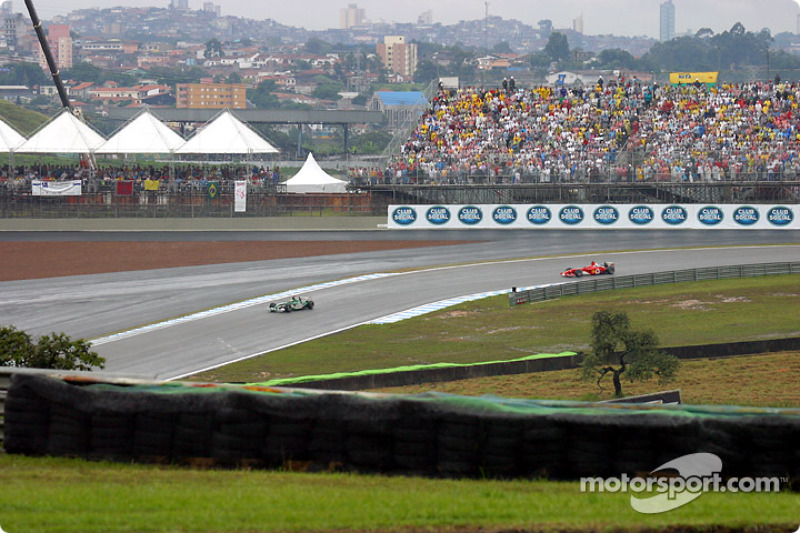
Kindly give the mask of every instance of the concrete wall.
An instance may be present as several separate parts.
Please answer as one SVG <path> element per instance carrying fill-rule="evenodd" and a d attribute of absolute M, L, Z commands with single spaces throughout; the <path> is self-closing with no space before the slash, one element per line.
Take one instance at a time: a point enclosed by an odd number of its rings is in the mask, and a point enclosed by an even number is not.
<path fill-rule="evenodd" d="M 74 219 L 0 219 L 0 231 L 313 231 L 386 230 L 387 217 L 344 216 L 338 217 L 308 217 L 202 218 L 144 218 Z"/>

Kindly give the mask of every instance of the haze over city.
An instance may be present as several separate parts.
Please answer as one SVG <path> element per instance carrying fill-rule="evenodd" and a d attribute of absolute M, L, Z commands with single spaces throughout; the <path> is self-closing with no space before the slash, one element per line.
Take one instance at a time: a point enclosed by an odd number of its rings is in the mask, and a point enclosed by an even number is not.
<path fill-rule="evenodd" d="M 452 24 L 462 20 L 483 19 L 486 13 L 487 2 L 476 0 L 407 0 L 401 3 L 378 0 L 351 1 L 309 0 L 299 3 L 287 2 L 239 0 L 216 0 L 223 16 L 235 16 L 259 20 L 272 19 L 284 25 L 319 30 L 339 27 L 340 10 L 352 2 L 365 11 L 366 18 L 373 22 L 416 22 L 420 15 L 430 11 L 434 23 Z M 541 19 L 551 19 L 555 28 L 571 28 L 575 18 L 583 17 L 584 34 L 592 35 L 606 34 L 659 37 L 659 6 L 664 0 L 563 0 L 559 2 L 536 0 L 521 3 L 516 0 L 493 0 L 488 3 L 488 15 L 518 20 L 534 26 Z M 673 0 L 676 10 L 676 30 L 678 35 L 708 27 L 717 33 L 730 29 L 737 22 L 741 22 L 749 32 L 769 28 L 773 35 L 784 32 L 797 32 L 798 0 Z M 116 7 L 169 7 L 169 0 L 93 0 L 89 3 L 82 0 L 34 0 L 34 5 L 41 18 L 46 20 L 79 9 Z M 207 0 L 189 0 L 189 8 L 199 10 Z M 15 0 L 15 11 L 25 11 L 24 0 Z"/>

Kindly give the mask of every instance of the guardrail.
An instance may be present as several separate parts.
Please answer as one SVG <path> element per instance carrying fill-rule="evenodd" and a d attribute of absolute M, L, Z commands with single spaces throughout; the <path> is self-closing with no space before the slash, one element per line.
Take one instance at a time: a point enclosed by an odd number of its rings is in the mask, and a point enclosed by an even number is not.
<path fill-rule="evenodd" d="M 800 273 L 800 262 L 777 262 L 700 268 L 620 276 L 608 276 L 602 275 L 581 281 L 556 284 L 520 291 L 513 290 L 509 294 L 509 302 L 511 306 L 560 298 L 564 296 L 598 292 L 602 291 L 672 283 L 751 277 L 758 276 Z"/>

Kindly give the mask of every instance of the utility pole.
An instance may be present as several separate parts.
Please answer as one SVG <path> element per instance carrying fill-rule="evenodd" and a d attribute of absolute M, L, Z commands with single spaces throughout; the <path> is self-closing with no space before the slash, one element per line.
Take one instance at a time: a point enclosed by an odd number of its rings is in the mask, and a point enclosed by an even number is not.
<path fill-rule="evenodd" d="M 485 53 L 488 58 L 489 52 L 488 24 L 489 10 L 489 3 L 488 0 L 485 4 L 484 32 L 485 46 Z M 481 78 L 481 89 L 485 88 L 484 87 L 484 70 L 486 69 L 480 68 Z"/>
<path fill-rule="evenodd" d="M 488 0 L 485 4 L 485 14 L 484 25 L 485 41 L 485 45 L 487 56 L 489 53 L 489 43 L 488 30 L 489 8 L 489 4 Z"/>

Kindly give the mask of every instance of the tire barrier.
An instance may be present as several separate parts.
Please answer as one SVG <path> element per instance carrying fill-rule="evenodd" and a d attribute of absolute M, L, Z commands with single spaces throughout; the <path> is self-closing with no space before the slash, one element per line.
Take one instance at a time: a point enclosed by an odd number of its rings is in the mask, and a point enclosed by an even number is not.
<path fill-rule="evenodd" d="M 664 406 L 473 398 L 431 393 L 410 396 L 337 393 L 301 390 L 189 384 L 137 385 L 120 386 L 79 381 L 74 382 L 33 374 L 14 374 L 7 397 L 5 450 L 9 453 L 79 457 L 91 459 L 267 468 L 296 468 L 299 464 L 306 470 L 334 470 L 459 478 L 464 477 L 577 479 L 586 476 L 640 475 L 683 455 L 701 452 L 715 453 L 723 460 L 725 476 L 778 476 L 800 480 L 800 410 L 696 406 Z"/>

